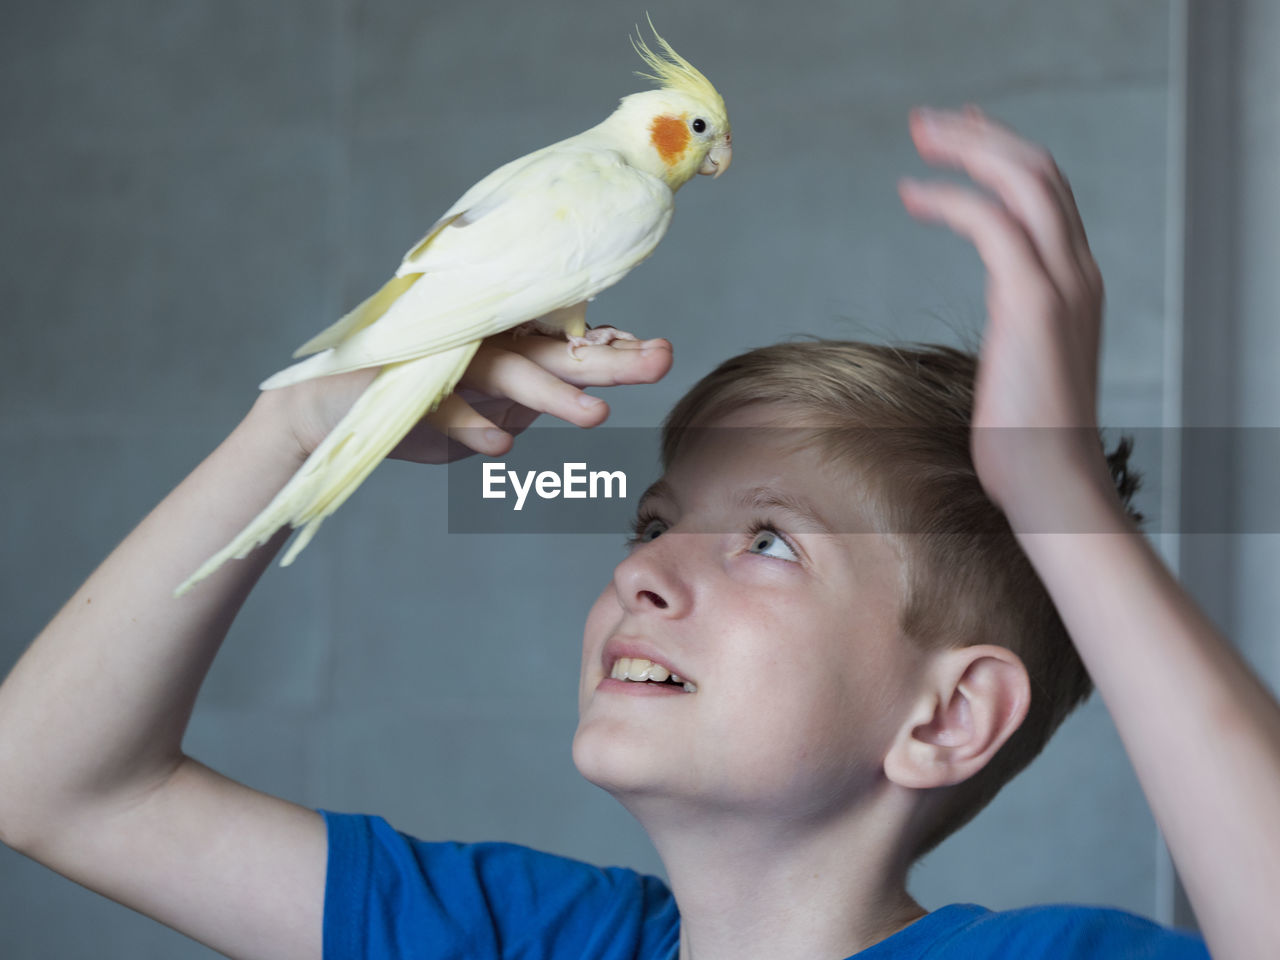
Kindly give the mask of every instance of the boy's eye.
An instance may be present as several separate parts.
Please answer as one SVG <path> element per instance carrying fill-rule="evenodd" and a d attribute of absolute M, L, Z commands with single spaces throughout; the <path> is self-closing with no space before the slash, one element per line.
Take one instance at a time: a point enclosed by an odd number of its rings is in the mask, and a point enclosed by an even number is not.
<path fill-rule="evenodd" d="M 626 540 L 628 546 L 650 542 L 655 539 L 666 530 L 666 525 L 661 519 L 651 516 L 647 517 L 639 516 L 633 523 L 633 530 Z"/>
<path fill-rule="evenodd" d="M 771 529 L 763 527 L 754 531 L 750 551 L 774 558 L 792 561 L 796 561 L 800 559 L 795 551 L 780 534 Z"/>

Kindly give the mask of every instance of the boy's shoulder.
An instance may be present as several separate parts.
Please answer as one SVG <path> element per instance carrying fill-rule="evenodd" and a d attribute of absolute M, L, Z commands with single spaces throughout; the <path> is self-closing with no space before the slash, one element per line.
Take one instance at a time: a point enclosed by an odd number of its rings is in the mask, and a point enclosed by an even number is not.
<path fill-rule="evenodd" d="M 937 909 L 894 936 L 856 955 L 856 960 L 934 960 L 953 957 L 1016 958 L 1033 957 L 1092 958 L 1157 958 L 1173 960 L 1209 960 L 1203 940 L 1195 933 L 1167 928 L 1134 914 L 1112 908 L 1068 904 L 1035 906 L 997 912 L 975 904 L 957 903 Z"/>
<path fill-rule="evenodd" d="M 397 831 L 380 817 L 322 812 L 328 829 L 328 862 L 324 914 L 324 956 L 413 956 L 414 944 L 431 943 L 439 956 L 494 957 L 514 954 L 572 958 L 592 956 L 613 960 L 643 956 L 670 956 L 678 940 L 678 917 L 673 896 L 662 880 L 622 867 L 603 867 L 509 843 L 428 842 Z"/>

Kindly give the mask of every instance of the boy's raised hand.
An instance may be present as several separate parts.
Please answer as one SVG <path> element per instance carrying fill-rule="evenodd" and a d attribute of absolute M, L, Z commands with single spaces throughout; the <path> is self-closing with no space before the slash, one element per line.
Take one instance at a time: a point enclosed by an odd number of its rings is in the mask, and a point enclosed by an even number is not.
<path fill-rule="evenodd" d="M 1014 522 L 1033 525 L 1047 490 L 1060 489 L 1063 478 L 1079 478 L 1110 491 L 1111 482 L 1096 431 L 1096 388 L 1104 286 L 1070 188 L 1048 152 L 990 119 L 973 106 L 957 113 L 917 109 L 910 117 L 911 134 L 921 157 L 933 165 L 960 168 L 991 194 L 953 183 L 900 180 L 899 191 L 907 210 L 918 219 L 941 222 L 973 243 L 987 271 L 986 298 L 989 318 L 981 349 L 972 426 L 974 463 L 986 491 Z"/>
<path fill-rule="evenodd" d="M 646 341 L 620 340 L 579 349 L 577 359 L 569 355 L 563 339 L 537 334 L 518 335 L 508 332 L 485 339 L 463 377 L 458 390 L 446 398 L 438 409 L 425 417 L 390 454 L 394 458 L 426 463 L 444 463 L 478 452 L 492 456 L 507 452 L 514 437 L 544 412 L 584 428 L 598 425 L 608 417 L 608 403 L 584 392 L 583 387 L 656 382 L 669 370 L 672 360 L 671 343 L 661 339 Z M 297 442 L 298 459 L 305 459 L 349 409 L 378 372 L 373 368 L 304 382 L 261 394 L 260 403 Z M 448 435 L 465 437 L 465 444 Z"/>
<path fill-rule="evenodd" d="M 1097 435 L 1095 397 L 1103 295 L 1102 282 L 1069 188 L 1048 153 L 969 108 L 959 113 L 913 112 L 910 131 L 921 156 L 931 164 L 960 168 L 994 196 L 952 184 L 901 182 L 899 191 L 910 214 L 944 224 L 973 242 L 987 270 L 988 321 L 979 358 L 972 440 L 975 467 L 987 493 L 1004 509 L 1107 706 L 1177 866 L 1214 958 L 1280 956 L 1280 915 L 1273 907 L 1280 884 L 1280 705 L 1166 569 L 1150 544 L 1126 522 Z M 1113 534 L 1106 536 L 1027 536 L 1069 530 Z"/>

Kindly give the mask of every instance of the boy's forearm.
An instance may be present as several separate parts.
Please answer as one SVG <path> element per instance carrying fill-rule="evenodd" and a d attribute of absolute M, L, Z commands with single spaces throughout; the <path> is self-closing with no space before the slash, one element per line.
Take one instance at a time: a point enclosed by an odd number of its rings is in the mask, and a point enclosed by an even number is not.
<path fill-rule="evenodd" d="M 162 782 L 180 764 L 182 738 L 200 686 L 236 613 L 283 540 L 284 532 L 245 560 L 229 564 L 180 600 L 171 595 L 179 582 L 234 535 L 283 485 L 301 461 L 275 428 L 269 402 L 260 401 L 237 429 L 118 546 L 69 600 L 22 657 L 0 689 L 0 838 L 18 846 L 64 816 L 103 800 L 124 800 Z"/>
<path fill-rule="evenodd" d="M 1280 921 L 1274 910 L 1275 891 L 1280 890 L 1280 708 L 1231 645 L 1216 631 L 1165 567 L 1148 542 L 1128 524 L 1115 497 L 1081 487 L 1073 502 L 1086 533 L 1020 535 L 1020 540 L 1049 591 L 1117 727 L 1176 862 L 1215 957 L 1261 956 L 1280 943 Z"/>

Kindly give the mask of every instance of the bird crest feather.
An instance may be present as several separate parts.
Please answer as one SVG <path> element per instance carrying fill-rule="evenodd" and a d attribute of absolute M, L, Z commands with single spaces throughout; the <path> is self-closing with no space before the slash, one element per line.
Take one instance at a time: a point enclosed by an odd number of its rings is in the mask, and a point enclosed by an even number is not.
<path fill-rule="evenodd" d="M 632 39 L 632 46 L 653 72 L 636 71 L 638 76 L 656 82 L 663 88 L 682 92 L 715 107 L 723 114 L 725 110 L 723 99 L 715 88 L 702 73 L 674 50 L 671 46 L 655 29 L 651 18 L 646 18 L 661 52 L 654 52 L 640 35 Z"/>

